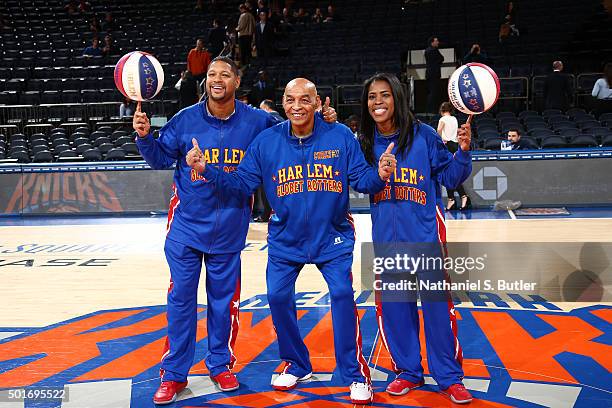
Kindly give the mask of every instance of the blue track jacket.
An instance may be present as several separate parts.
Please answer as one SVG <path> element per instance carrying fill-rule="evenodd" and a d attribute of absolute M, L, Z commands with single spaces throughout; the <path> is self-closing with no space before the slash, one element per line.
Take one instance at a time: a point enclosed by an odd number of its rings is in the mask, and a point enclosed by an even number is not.
<path fill-rule="evenodd" d="M 268 242 L 270 255 L 295 262 L 312 263 L 325 262 L 345 253 L 353 252 L 355 236 L 352 218 L 349 212 L 349 183 L 356 191 L 373 194 L 383 189 L 386 183 L 380 179 L 377 169 L 368 165 L 358 144 L 350 130 L 345 125 L 325 123 L 319 115 L 315 115 L 315 125 L 311 137 L 300 139 L 292 135 L 290 122 L 286 121 L 262 132 L 251 145 L 237 170 L 231 173 L 219 171 L 219 165 L 207 165 L 203 175 L 225 193 L 240 192 L 242 197 L 250 194 L 262 183 L 274 213 L 269 223 Z"/>
<path fill-rule="evenodd" d="M 405 242 L 424 243 L 445 241 L 443 224 L 444 215 L 441 197 L 441 185 L 454 189 L 469 177 L 472 169 L 471 154 L 460 149 L 454 155 L 447 150 L 439 136 L 432 127 L 418 122 L 415 126 L 413 145 L 405 157 L 397 155 L 398 135 L 385 137 L 375 132 L 374 156 L 379 157 L 386 149 L 391 142 L 395 142 L 394 153 L 398 162 L 396 171 L 383 191 L 370 197 L 373 228 L 372 232 L 373 242 Z"/>
<path fill-rule="evenodd" d="M 239 101 L 235 101 L 235 112 L 226 120 L 217 119 L 208 112 L 205 101 L 179 111 L 160 131 L 160 138 L 154 139 L 151 134 L 143 138 L 137 137 L 137 144 L 142 156 L 152 169 L 166 169 L 177 163 L 174 175 L 174 194 L 170 202 L 167 238 L 184 244 L 206 253 L 218 254 L 239 252 L 243 249 L 250 219 L 251 208 L 250 197 L 228 193 L 222 190 L 216 190 L 186 164 L 185 156 L 192 147 L 192 138 L 196 139 L 208 162 L 229 172 L 235 170 L 256 135 L 267 128 L 279 122 L 264 111 L 255 109 Z"/>

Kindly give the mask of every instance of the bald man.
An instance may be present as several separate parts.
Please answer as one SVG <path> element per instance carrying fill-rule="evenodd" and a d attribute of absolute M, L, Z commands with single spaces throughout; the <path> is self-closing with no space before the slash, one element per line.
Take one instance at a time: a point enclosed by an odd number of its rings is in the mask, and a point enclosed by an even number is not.
<path fill-rule="evenodd" d="M 187 154 L 187 163 L 218 189 L 226 190 L 248 196 L 261 184 L 274 211 L 269 223 L 267 279 L 268 301 L 277 335 L 281 360 L 285 360 L 285 368 L 272 384 L 275 390 L 291 390 L 298 382 L 310 379 L 312 372 L 308 351 L 299 333 L 295 301 L 295 282 L 304 264 L 315 264 L 323 275 L 330 292 L 337 373 L 342 381 L 350 385 L 350 399 L 355 404 L 366 404 L 373 400 L 369 369 L 363 356 L 357 311 L 353 296 L 351 269 L 355 236 L 349 205 L 348 184 L 360 192 L 373 194 L 383 189 L 394 170 L 396 161 L 389 148 L 380 158 L 378 169 L 369 167 L 350 129 L 342 124 L 327 124 L 316 112 L 321 104 L 315 85 L 306 79 L 298 78 L 288 83 L 283 96 L 283 106 L 288 120 L 260 133 L 252 144 L 235 172 L 226 173 L 213 165 L 207 165 L 194 139 L 194 148 Z"/>

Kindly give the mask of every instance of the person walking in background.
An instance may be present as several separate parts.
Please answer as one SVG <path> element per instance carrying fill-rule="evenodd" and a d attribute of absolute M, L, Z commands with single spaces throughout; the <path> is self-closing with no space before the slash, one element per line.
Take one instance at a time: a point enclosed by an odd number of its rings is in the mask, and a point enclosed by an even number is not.
<path fill-rule="evenodd" d="M 438 123 L 437 132 L 439 134 L 449 151 L 454 154 L 458 149 L 458 140 L 457 138 L 458 122 L 455 116 L 453 116 L 454 108 L 450 102 L 443 102 L 440 107 L 439 112 L 441 116 Z M 446 210 L 448 211 L 457 209 L 464 210 L 471 208 L 471 201 L 462 184 L 459 184 L 456 189 L 447 188 L 447 194 L 448 198 Z M 455 198 L 455 192 L 458 193 L 461 201 L 459 207 L 457 206 Z"/>
<path fill-rule="evenodd" d="M 249 65 L 251 58 L 251 46 L 256 24 L 253 14 L 249 12 L 244 4 L 239 5 L 240 14 L 238 24 L 235 30 L 237 31 L 240 55 L 241 69 Z"/>
<path fill-rule="evenodd" d="M 569 77 L 562 73 L 564 67 L 562 61 L 553 61 L 553 72 L 546 77 L 544 84 L 543 95 L 544 93 L 544 109 L 558 109 L 565 112 L 569 109 L 573 92 L 571 82 Z"/>
<path fill-rule="evenodd" d="M 255 40 L 257 52 L 257 59 L 262 58 L 265 67 L 268 63 L 269 58 L 273 56 L 275 31 L 273 25 L 268 20 L 267 12 L 261 11 L 258 13 L 259 21 L 256 26 Z"/>
<path fill-rule="evenodd" d="M 213 21 L 213 28 L 210 30 L 208 38 L 209 50 L 212 58 L 216 58 L 223 50 L 227 41 L 227 37 L 225 29 L 221 24 L 219 19 L 215 18 Z"/>
<path fill-rule="evenodd" d="M 430 113 L 436 113 L 440 97 L 441 66 L 444 61 L 444 58 L 438 49 L 439 45 L 439 39 L 434 36 L 429 38 L 428 42 L 429 46 L 424 52 L 426 63 L 426 78 L 428 94 L 427 101 L 427 111 Z"/>
<path fill-rule="evenodd" d="M 198 84 L 205 78 L 207 70 L 211 60 L 210 55 L 204 47 L 204 41 L 202 38 L 198 38 L 196 42 L 196 47 L 191 50 L 190 51 L 187 58 L 187 70 L 191 72 Z"/>
<path fill-rule="evenodd" d="M 596 100 L 596 108 L 595 110 L 598 117 L 603 113 L 612 112 L 612 63 L 607 63 L 604 67 L 604 74 L 602 78 L 598 79 L 595 83 L 592 91 L 592 95 Z"/>

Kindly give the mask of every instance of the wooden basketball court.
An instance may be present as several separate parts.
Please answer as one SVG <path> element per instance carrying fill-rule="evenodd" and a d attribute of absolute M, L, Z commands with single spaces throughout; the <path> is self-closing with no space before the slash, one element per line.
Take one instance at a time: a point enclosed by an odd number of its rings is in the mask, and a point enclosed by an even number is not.
<path fill-rule="evenodd" d="M 165 306 L 169 274 L 163 253 L 166 224 L 163 218 L 108 218 L 42 219 L 38 221 L 9 220 L 0 227 L 0 275 L 2 282 L 0 329 L 0 390 L 42 386 L 67 386 L 71 393 L 68 402 L 48 401 L 38 405 L 1 399 L 0 407 L 58 406 L 67 407 L 152 407 L 151 397 L 157 385 L 157 369 L 165 328 Z M 529 311 L 514 304 L 508 308 L 459 306 L 460 319 L 459 330 L 465 356 L 466 385 L 478 399 L 471 406 L 572 407 L 612 406 L 612 308 L 609 304 L 557 303 L 560 311 L 537 307 Z M 297 285 L 300 323 L 312 356 L 317 379 L 303 389 L 290 393 L 273 392 L 269 386 L 270 377 L 279 365 L 274 333 L 265 300 L 266 224 L 251 224 L 242 260 L 241 326 L 237 344 L 238 376 L 243 386 L 237 394 L 219 393 L 209 381 L 203 361 L 206 349 L 204 280 L 199 291 L 200 309 L 197 353 L 189 388 L 174 406 L 297 406 L 320 407 L 350 406 L 345 390 L 333 382 L 333 348 L 326 286 L 318 270 L 310 265 L 302 271 Z M 612 242 L 612 218 L 576 218 L 520 219 L 491 219 L 447 220 L 448 240 L 456 242 Z M 426 387 L 404 398 L 392 399 L 381 391 L 393 376 L 386 353 L 380 345 L 370 297 L 360 297 L 360 273 L 354 272 L 354 285 L 364 333 L 364 353 L 372 367 L 377 395 L 376 406 L 452 406 L 436 393 L 429 376 Z M 355 215 L 358 241 L 370 241 L 370 215 Z M 353 270 L 360 271 L 358 245 Z"/>

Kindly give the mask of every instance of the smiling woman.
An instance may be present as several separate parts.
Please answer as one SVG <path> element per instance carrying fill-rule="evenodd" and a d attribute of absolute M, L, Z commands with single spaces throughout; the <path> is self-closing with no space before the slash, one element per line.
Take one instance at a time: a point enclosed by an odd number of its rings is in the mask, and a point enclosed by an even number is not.
<path fill-rule="evenodd" d="M 471 156 L 469 152 L 469 125 L 464 125 L 459 137 L 461 148 L 455 155 L 451 154 L 431 127 L 415 120 L 408 108 L 407 100 L 397 76 L 382 73 L 375 75 L 366 81 L 362 98 L 361 147 L 371 166 L 377 166 L 375 159 L 382 151 L 395 153 L 397 160 L 397 170 L 387 186 L 390 190 L 371 196 L 372 236 L 374 243 L 408 242 L 417 243 L 432 242 L 442 253 L 446 240 L 446 234 L 443 209 L 438 205 L 441 201 L 441 187 L 454 188 L 471 174 Z M 419 349 L 419 317 L 415 300 L 400 302 L 391 300 L 389 291 L 377 291 L 378 321 L 379 329 L 398 375 L 387 387 L 387 393 L 396 396 L 403 395 L 425 384 Z M 457 325 L 452 302 L 430 301 L 421 297 L 421 301 L 426 335 L 428 364 L 434 379 L 438 384 L 441 392 L 456 403 L 469 403 L 473 398 L 463 385 L 462 353 L 457 334 Z M 434 280 L 444 282 L 444 273 L 439 273 Z M 425 271 L 419 270 L 417 274 L 420 280 Z"/>

